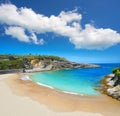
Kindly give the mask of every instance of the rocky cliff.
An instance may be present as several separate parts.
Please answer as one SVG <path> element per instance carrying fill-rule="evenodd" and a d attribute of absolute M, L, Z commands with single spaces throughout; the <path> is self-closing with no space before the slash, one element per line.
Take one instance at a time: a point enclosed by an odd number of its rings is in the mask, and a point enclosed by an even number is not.
<path fill-rule="evenodd" d="M 106 94 L 116 99 L 120 100 L 120 67 L 116 68 L 111 72 L 113 73 L 106 76 L 105 77 L 101 82 L 102 82 L 103 86 L 102 91 Z"/>
<path fill-rule="evenodd" d="M 85 64 L 72 62 L 65 60 L 53 60 L 47 59 L 43 60 L 33 59 L 35 60 L 31 60 L 29 64 L 28 62 L 30 68 L 25 71 L 28 72 L 38 71 L 51 70 L 56 70 L 65 69 L 80 68 L 97 68 L 101 66 L 90 64 Z"/>
<path fill-rule="evenodd" d="M 96 68 L 101 66 L 89 64 L 85 64 L 72 62 L 69 61 L 64 58 L 62 58 L 58 56 L 41 55 L 30 55 L 32 54 L 24 55 L 16 55 L 4 54 L 0 54 L 0 73 L 10 73 L 10 72 L 12 73 L 17 71 L 18 72 L 22 72 L 20 71 L 27 72 L 43 71 L 50 70 L 57 70 L 61 69 L 76 68 Z"/>

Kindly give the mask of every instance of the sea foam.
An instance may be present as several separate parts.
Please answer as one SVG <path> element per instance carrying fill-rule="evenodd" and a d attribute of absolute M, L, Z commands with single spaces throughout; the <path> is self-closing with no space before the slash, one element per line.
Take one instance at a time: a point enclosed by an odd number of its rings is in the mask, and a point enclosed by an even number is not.
<path fill-rule="evenodd" d="M 45 84 L 39 83 L 41 82 L 36 82 L 37 84 L 42 86 L 47 87 L 53 89 L 54 89 L 54 88 Z"/>
<path fill-rule="evenodd" d="M 53 87 L 49 86 L 45 84 L 39 83 L 41 82 L 36 82 L 38 85 L 46 87 L 52 89 L 56 89 Z M 75 93 L 73 92 L 65 91 L 61 91 L 61 92 L 69 94 L 78 95 L 85 96 L 82 94 Z"/>

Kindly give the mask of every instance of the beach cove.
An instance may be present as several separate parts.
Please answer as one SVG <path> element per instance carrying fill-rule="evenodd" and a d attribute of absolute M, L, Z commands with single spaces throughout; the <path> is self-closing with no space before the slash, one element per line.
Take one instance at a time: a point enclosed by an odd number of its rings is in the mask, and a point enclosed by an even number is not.
<path fill-rule="evenodd" d="M 0 83 L 1 87 L 0 91 L 3 93 L 1 97 L 1 101 L 2 105 L 1 104 L 1 109 L 3 109 L 1 113 L 2 116 L 12 116 L 15 114 L 19 116 L 24 116 L 24 114 L 31 116 L 35 115 L 37 116 L 42 114 L 44 116 L 50 116 L 48 115 L 57 116 L 74 116 L 72 115 L 81 116 L 119 116 L 120 112 L 119 110 L 120 104 L 120 102 L 112 98 L 107 96 L 108 95 L 101 94 L 97 91 L 94 90 L 95 94 L 87 95 L 82 93 L 82 94 L 71 92 L 60 90 L 60 89 L 50 85 L 46 83 L 38 83 L 38 82 L 32 79 L 36 77 L 34 77 L 34 74 L 41 74 L 39 78 L 42 78 L 43 74 L 47 74 L 47 76 L 49 76 L 51 80 L 55 80 L 49 74 L 49 72 L 53 76 L 58 75 L 58 74 L 62 76 L 66 74 L 65 73 L 70 71 L 71 70 L 75 71 L 77 70 L 79 74 L 87 71 L 88 73 L 86 74 L 95 74 L 97 69 L 100 74 L 96 75 L 96 77 L 101 74 L 106 73 L 106 74 L 111 71 L 112 67 L 116 66 L 116 64 L 109 66 L 111 65 L 107 65 L 103 64 L 106 65 L 102 68 L 91 69 L 78 69 L 60 70 L 54 71 L 40 72 L 28 74 L 27 73 L 21 74 L 23 73 L 10 74 L 6 74 L 0 75 Z M 74 73 L 75 72 L 71 72 L 69 76 Z M 97 79 L 95 83 L 100 79 L 100 78 Z M 14 112 L 13 111 L 14 109 L 18 109 Z M 62 78 L 58 76 L 58 79 L 59 77 L 62 81 Z M 92 79 L 87 77 L 87 79 Z M 79 72 L 79 71 L 83 71 L 84 72 Z M 93 70 L 92 72 L 90 71 Z M 104 71 L 99 71 L 102 70 Z M 82 80 L 77 80 L 80 81 Z"/>
<path fill-rule="evenodd" d="M 7 114 L 5 110 L 4 110 L 0 113 L 3 113 L 2 116 L 10 116 L 9 113 L 11 113 L 11 116 L 13 116 L 12 113 L 13 113 L 12 110 L 16 107 L 18 107 L 15 113 L 18 115 L 17 113 L 19 113 L 20 116 L 25 116 L 22 114 L 29 114 L 29 116 L 31 116 L 36 115 L 36 116 L 41 114 L 45 116 L 51 115 L 54 116 L 74 116 L 72 115 L 81 116 L 119 116 L 120 112 L 119 108 L 120 106 L 120 105 L 119 101 L 112 99 L 112 98 L 105 95 L 99 96 L 86 96 L 74 95 L 66 93 L 64 93 L 58 90 L 54 89 L 50 89 L 50 88 L 38 85 L 35 83 L 29 80 L 25 80 L 27 81 L 21 79 L 21 74 L 13 74 L 9 75 L 2 75 L 0 76 L 1 78 L 0 85 L 1 83 L 1 89 L 0 91 L 3 93 L 1 97 L 5 97 L 4 98 L 4 100 L 1 98 L 1 103 L 4 104 L 0 107 L 4 109 L 8 108 L 7 110 L 8 114 Z M 10 103 L 10 107 L 9 105 L 5 108 L 5 104 L 6 105 Z M 15 99 L 19 99 L 21 101 L 19 101 Z M 7 98 L 7 102 L 6 100 Z"/>
<path fill-rule="evenodd" d="M 29 0 L 1 0 L 0 3 L 0 94 L 0 116 L 120 116 L 120 40 L 120 27 L 119 29 L 120 13 L 117 12 L 120 11 L 120 0 L 102 0 L 98 1 L 94 0 L 90 1 L 86 0 L 55 0 L 39 0 L 35 1 Z"/>
<path fill-rule="evenodd" d="M 120 112 L 119 108 L 120 106 L 120 102 L 104 94 L 102 94 L 94 88 L 102 85 L 99 82 L 104 76 L 105 75 L 110 73 L 114 66 L 115 67 L 119 65 L 120 64 L 100 64 L 101 68 L 82 68 L 55 70 L 42 72 L 24 73 L 18 73 L 6 74 L 0 75 L 0 82 L 1 88 L 0 90 L 2 94 L 1 97 L 1 116 L 12 116 L 17 115 L 24 116 L 24 114 L 31 116 L 35 115 L 37 116 L 42 114 L 44 116 L 75 116 L 73 115 L 80 116 L 119 116 Z M 17 111 L 13 112 L 15 108 L 16 110 Z"/>
<path fill-rule="evenodd" d="M 95 89 L 98 89 L 102 87 L 101 83 L 100 85 L 100 80 L 102 80 L 104 76 L 110 74 L 113 68 L 119 66 L 119 64 L 100 64 L 98 65 L 102 67 L 100 68 L 76 68 L 70 69 L 58 70 L 50 71 L 40 72 L 36 72 L 32 73 L 29 75 L 31 80 L 37 84 L 46 86 L 50 88 L 54 88 L 61 91 L 68 93 L 79 95 L 88 96 L 100 96 L 101 94 L 100 92 Z"/>

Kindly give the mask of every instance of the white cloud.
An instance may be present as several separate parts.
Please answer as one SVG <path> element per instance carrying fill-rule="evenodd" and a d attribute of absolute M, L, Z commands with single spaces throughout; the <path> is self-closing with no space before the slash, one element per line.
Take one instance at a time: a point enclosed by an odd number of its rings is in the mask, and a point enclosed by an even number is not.
<path fill-rule="evenodd" d="M 11 35 L 21 41 L 28 42 L 32 42 L 36 44 L 43 44 L 45 43 L 43 39 L 38 39 L 36 34 L 39 34 L 43 33 L 52 32 L 59 35 L 68 37 L 69 41 L 74 44 L 76 48 L 95 49 L 100 49 L 107 48 L 114 45 L 118 43 L 120 43 L 120 34 L 113 30 L 109 28 L 105 29 L 101 28 L 96 28 L 90 24 L 86 24 L 84 30 L 81 25 L 82 15 L 76 12 L 76 10 L 72 11 L 64 12 L 66 11 L 61 11 L 61 13 L 57 16 L 51 15 L 50 17 L 44 16 L 45 15 L 35 13 L 32 9 L 29 9 L 25 7 L 18 8 L 14 5 L 10 4 L 2 4 L 4 5 L 0 5 L 0 22 L 9 26 L 5 31 L 7 35 Z M 24 34 L 26 29 L 31 35 Z M 15 34 L 22 29 L 21 34 Z M 19 28 L 20 29 L 15 29 L 17 28 L 15 27 Z"/>
<path fill-rule="evenodd" d="M 39 41 L 39 44 L 43 45 L 45 42 L 43 38 L 42 37 Z"/>
<path fill-rule="evenodd" d="M 73 11 L 75 10 L 66 12 L 62 11 L 59 15 L 59 18 L 63 21 L 68 22 L 66 23 L 73 21 L 78 21 L 78 22 L 82 19 L 82 15 L 81 14 L 77 14 L 76 12 Z"/>
<path fill-rule="evenodd" d="M 36 34 L 32 32 L 31 34 L 31 38 L 35 44 L 39 44 L 43 45 L 45 42 L 43 38 L 42 38 L 38 40 L 36 35 L 34 35 Z"/>
<path fill-rule="evenodd" d="M 97 29 L 91 25 L 90 24 L 86 24 L 88 25 L 85 25 L 85 29 L 80 32 L 78 36 L 77 35 L 75 39 L 74 36 L 69 40 L 77 47 L 75 48 L 80 48 L 95 49 L 102 49 L 107 48 L 114 45 L 118 43 L 120 43 L 120 34 L 115 31 L 111 29 L 102 29 L 104 28 Z"/>
<path fill-rule="evenodd" d="M 23 28 L 19 27 L 10 27 L 5 29 L 5 33 L 6 35 L 10 35 L 14 38 L 16 38 L 20 41 L 26 42 L 30 42 L 29 39 L 29 37 L 25 34 L 24 30 L 25 31 Z"/>

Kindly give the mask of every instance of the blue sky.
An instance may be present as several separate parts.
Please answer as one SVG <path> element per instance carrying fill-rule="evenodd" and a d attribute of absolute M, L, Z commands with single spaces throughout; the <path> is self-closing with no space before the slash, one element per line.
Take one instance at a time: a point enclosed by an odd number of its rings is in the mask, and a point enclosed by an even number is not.
<path fill-rule="evenodd" d="M 6 4 L 6 1 L 0 0 L 1 5 L 0 8 L 0 53 L 5 54 L 3 53 L 16 54 L 26 54 L 30 53 L 34 54 L 55 55 L 61 56 L 73 61 L 82 62 L 94 62 L 92 63 L 99 62 L 120 62 L 120 56 L 119 52 L 120 48 L 120 29 L 119 25 L 120 17 L 120 13 L 118 13 L 120 10 L 119 6 L 120 2 L 119 0 L 98 0 L 100 1 L 92 0 L 69 0 L 69 2 L 64 0 L 52 0 L 48 1 L 48 0 L 41 1 L 33 0 L 35 1 L 29 0 L 19 0 L 21 1 L 14 0 L 10 0 L 11 4 Z"/>

